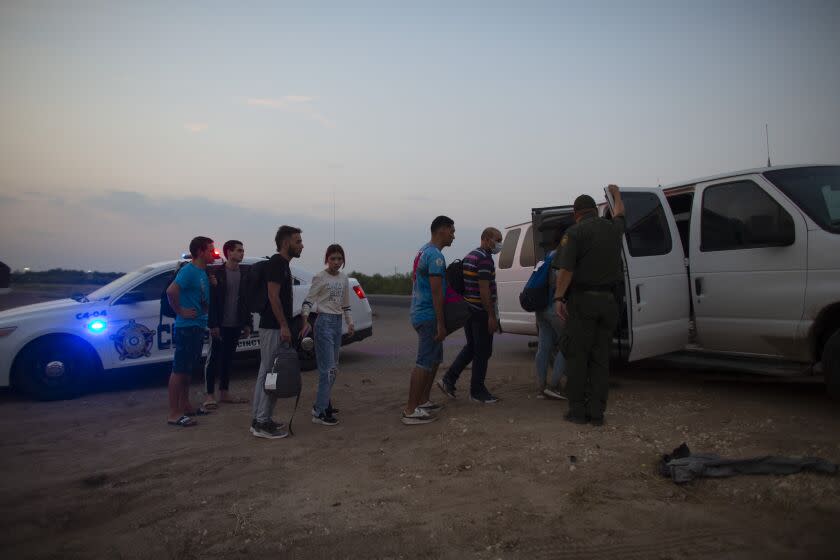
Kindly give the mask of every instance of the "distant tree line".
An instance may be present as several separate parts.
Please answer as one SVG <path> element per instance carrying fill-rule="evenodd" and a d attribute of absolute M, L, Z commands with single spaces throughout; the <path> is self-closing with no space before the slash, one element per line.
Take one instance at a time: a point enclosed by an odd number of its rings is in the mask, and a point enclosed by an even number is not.
<path fill-rule="evenodd" d="M 355 271 L 351 271 L 348 275 L 357 279 L 366 293 L 375 294 L 410 295 L 412 288 L 412 276 L 408 273 L 398 273 L 385 276 L 380 274 L 368 275 Z"/>
<path fill-rule="evenodd" d="M 11 273 L 11 284 L 81 284 L 104 285 L 125 274 L 121 272 L 102 272 L 94 271 L 88 272 L 81 270 L 69 270 L 58 268 L 45 271 L 21 271 L 17 270 Z"/>
<path fill-rule="evenodd" d="M 106 272 L 75 270 L 57 268 L 44 271 L 23 271 L 17 270 L 11 273 L 11 284 L 81 284 L 104 285 L 125 274 L 120 272 Z M 348 276 L 356 278 L 361 284 L 366 293 L 375 294 L 410 295 L 412 287 L 411 273 L 399 273 L 388 275 L 377 274 L 369 275 L 355 271 L 351 271 Z"/>

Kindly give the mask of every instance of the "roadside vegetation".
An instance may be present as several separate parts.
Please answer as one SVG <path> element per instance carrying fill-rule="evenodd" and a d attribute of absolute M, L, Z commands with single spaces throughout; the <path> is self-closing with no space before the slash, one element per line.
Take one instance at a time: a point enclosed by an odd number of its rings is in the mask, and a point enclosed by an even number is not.
<path fill-rule="evenodd" d="M 412 283 L 411 274 L 407 273 L 398 273 L 385 276 L 380 274 L 368 275 L 357 271 L 353 271 L 348 274 L 359 282 L 367 294 L 411 295 Z"/>
<path fill-rule="evenodd" d="M 106 272 L 75 270 L 57 268 L 44 271 L 15 271 L 11 273 L 11 285 L 17 285 L 70 284 L 77 285 L 81 284 L 104 285 L 125 274 L 121 272 Z"/>
<path fill-rule="evenodd" d="M 63 285 L 104 285 L 124 274 L 120 272 L 106 272 L 75 270 L 57 268 L 44 271 L 23 271 L 17 270 L 11 273 L 11 285 L 44 285 L 48 284 Z M 387 275 L 377 274 L 369 275 L 356 271 L 351 271 L 348 276 L 356 278 L 361 284 L 366 293 L 372 294 L 411 295 L 411 273 L 399 273 Z"/>

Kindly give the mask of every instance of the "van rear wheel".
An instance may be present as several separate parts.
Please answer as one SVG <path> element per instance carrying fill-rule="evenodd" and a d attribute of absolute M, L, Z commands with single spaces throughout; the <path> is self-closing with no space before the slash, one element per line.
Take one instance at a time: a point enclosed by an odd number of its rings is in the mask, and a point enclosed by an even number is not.
<path fill-rule="evenodd" d="M 837 329 L 829 338 L 824 345 L 821 357 L 827 391 L 830 397 L 836 399 L 840 400 L 840 329 Z"/>

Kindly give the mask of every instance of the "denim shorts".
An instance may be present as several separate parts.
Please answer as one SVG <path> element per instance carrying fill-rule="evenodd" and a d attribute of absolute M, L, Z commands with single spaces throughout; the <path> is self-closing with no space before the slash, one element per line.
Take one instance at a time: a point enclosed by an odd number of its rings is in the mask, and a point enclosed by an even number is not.
<path fill-rule="evenodd" d="M 412 325 L 418 334 L 418 349 L 416 361 L 416 367 L 427 371 L 431 371 L 443 361 L 443 347 L 442 343 L 434 340 L 437 333 L 437 324 L 435 320 L 431 320 Z"/>
<path fill-rule="evenodd" d="M 173 368 L 173 373 L 191 374 L 199 366 L 203 347 L 206 329 L 202 327 L 193 327 L 179 327 L 175 329 L 174 338 L 175 350 Z"/>

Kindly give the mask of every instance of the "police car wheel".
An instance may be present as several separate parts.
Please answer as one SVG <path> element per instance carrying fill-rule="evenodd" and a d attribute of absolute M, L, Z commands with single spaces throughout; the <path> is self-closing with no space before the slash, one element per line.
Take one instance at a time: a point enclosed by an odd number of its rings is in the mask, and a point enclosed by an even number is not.
<path fill-rule="evenodd" d="M 822 365 L 824 373 L 826 386 L 828 394 L 831 398 L 840 400 L 840 328 L 830 336 L 823 347 L 822 356 Z"/>
<path fill-rule="evenodd" d="M 79 395 L 86 389 L 87 381 L 91 379 L 98 369 L 98 361 L 91 350 L 81 341 L 67 335 L 50 335 L 37 340 L 26 346 L 15 361 L 14 384 L 25 393 L 40 400 L 53 400 L 74 398 Z"/>

